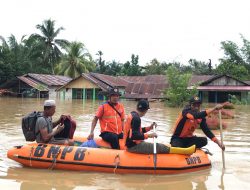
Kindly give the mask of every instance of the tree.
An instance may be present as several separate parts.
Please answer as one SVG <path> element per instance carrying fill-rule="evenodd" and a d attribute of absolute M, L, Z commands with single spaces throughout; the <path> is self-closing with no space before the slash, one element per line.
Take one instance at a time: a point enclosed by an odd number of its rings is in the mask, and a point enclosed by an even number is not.
<path fill-rule="evenodd" d="M 67 40 L 61 39 L 56 39 L 56 38 L 60 32 L 61 31 L 65 29 L 63 27 L 55 28 L 55 21 L 50 19 L 43 21 L 42 25 L 39 24 L 35 27 L 40 30 L 41 34 L 34 34 L 31 36 L 35 38 L 41 43 L 42 49 L 41 49 L 43 56 L 43 61 L 44 65 L 45 65 L 49 64 L 51 68 L 51 73 L 54 74 L 54 68 L 56 64 L 59 60 L 62 54 L 60 47 L 63 48 L 67 46 L 69 42 Z"/>
<path fill-rule="evenodd" d="M 105 60 L 102 60 L 103 51 L 102 53 L 102 51 L 98 51 L 98 53 L 96 55 L 100 56 L 99 57 L 97 61 L 96 62 L 96 67 L 95 72 L 104 74 L 106 70 Z"/>
<path fill-rule="evenodd" d="M 218 66 L 216 69 L 217 74 L 224 74 L 229 75 L 236 78 L 240 80 L 247 80 L 249 76 L 249 72 L 248 71 L 245 67 L 246 66 L 240 65 L 236 65 L 230 62 L 224 62 L 219 65 Z"/>
<path fill-rule="evenodd" d="M 140 67 L 138 61 L 139 63 L 139 57 L 137 54 L 136 57 L 133 53 L 131 57 L 131 61 L 132 62 L 128 61 L 123 65 L 122 74 L 128 76 L 139 76 L 143 74 L 142 72 L 142 68 Z"/>
<path fill-rule="evenodd" d="M 60 74 L 66 75 L 72 77 L 70 78 L 75 78 L 79 76 L 83 73 L 85 73 L 93 70 L 95 66 L 91 56 L 88 51 L 85 47 L 83 43 L 79 42 L 72 42 L 66 47 L 65 48 L 65 49 L 67 53 L 62 57 L 61 61 L 56 69 L 57 73 Z"/>
<path fill-rule="evenodd" d="M 165 90 L 167 100 L 167 104 L 172 107 L 176 107 L 183 106 L 183 105 L 192 95 L 197 94 L 197 91 L 195 87 L 191 90 L 188 90 L 188 84 L 191 77 L 191 74 L 186 74 L 188 73 L 181 74 L 181 72 L 174 66 L 170 66 L 167 70 L 167 77 L 169 85 L 169 88 Z"/>
<path fill-rule="evenodd" d="M 113 61 L 109 63 L 106 65 L 106 69 L 104 73 L 104 74 L 116 76 L 123 75 L 121 74 L 122 68 L 122 64 L 117 62 L 114 60 Z"/>
<path fill-rule="evenodd" d="M 243 44 L 242 48 L 238 47 L 239 46 L 235 43 L 231 41 L 225 41 L 221 42 L 222 47 L 220 48 L 223 50 L 225 55 L 224 58 L 220 59 L 221 64 L 217 67 L 215 72 L 219 74 L 225 74 L 230 75 L 238 79 L 243 80 L 249 80 L 250 78 L 249 74 L 250 70 L 250 61 L 249 63 L 250 57 L 250 42 L 247 40 L 241 35 L 242 41 L 243 39 Z"/>
<path fill-rule="evenodd" d="M 212 69 L 211 63 L 211 59 L 210 62 L 208 64 L 204 62 L 199 61 L 195 59 L 191 59 L 188 61 L 190 66 L 193 73 L 193 74 L 202 75 L 206 74 L 210 74 Z"/>
<path fill-rule="evenodd" d="M 165 63 L 166 62 L 160 63 L 156 58 L 150 61 L 152 62 L 148 63 L 147 64 L 145 67 L 145 70 L 146 74 L 153 75 L 157 75 L 166 74 L 166 71 L 169 65 Z"/>

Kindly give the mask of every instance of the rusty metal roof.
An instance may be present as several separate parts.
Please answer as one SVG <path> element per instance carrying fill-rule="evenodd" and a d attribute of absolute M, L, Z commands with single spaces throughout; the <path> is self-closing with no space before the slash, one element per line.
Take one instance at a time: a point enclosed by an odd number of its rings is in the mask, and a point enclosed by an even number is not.
<path fill-rule="evenodd" d="M 38 82 L 45 84 L 49 86 L 60 86 L 64 85 L 72 80 L 71 78 L 67 76 L 55 75 L 41 74 L 37 74 L 29 73 L 23 77 L 29 78 L 35 81 L 36 80 Z"/>
<path fill-rule="evenodd" d="M 210 80 L 215 76 L 213 75 L 192 75 L 190 82 L 189 80 L 189 85 L 193 85 L 197 84 Z"/>
<path fill-rule="evenodd" d="M 94 78 L 99 79 L 97 80 L 104 82 L 102 83 L 106 83 L 113 87 L 124 87 L 128 85 L 128 82 L 127 81 L 122 79 L 118 77 L 111 76 L 97 73 L 89 73 L 91 77 L 92 76 Z"/>
<path fill-rule="evenodd" d="M 217 79 L 224 77 L 230 78 L 237 81 L 242 84 L 245 85 L 247 85 L 248 87 L 249 84 L 243 81 L 237 79 L 231 76 L 223 74 L 224 75 L 217 75 L 213 76 L 209 79 L 205 81 L 204 81 L 201 83 L 199 84 L 203 86 L 208 84 Z"/>
<path fill-rule="evenodd" d="M 164 75 L 149 75 L 145 76 L 121 76 L 117 77 L 131 83 L 167 83 L 167 77 Z"/>
<path fill-rule="evenodd" d="M 242 81 L 248 84 L 249 85 L 250 85 L 250 81 Z"/>
<path fill-rule="evenodd" d="M 18 76 L 20 77 L 16 77 L 28 85 L 40 91 L 48 91 L 48 88 L 47 88 L 43 85 L 41 83 L 37 82 L 34 80 L 33 80 L 30 78 L 23 76 Z"/>

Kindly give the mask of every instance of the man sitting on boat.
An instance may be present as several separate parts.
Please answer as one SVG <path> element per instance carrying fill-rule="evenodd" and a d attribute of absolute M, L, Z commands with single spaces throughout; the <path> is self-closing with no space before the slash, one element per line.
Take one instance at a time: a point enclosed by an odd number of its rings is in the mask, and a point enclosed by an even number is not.
<path fill-rule="evenodd" d="M 103 104 L 99 106 L 99 107 L 92 121 L 90 135 L 89 133 L 88 140 L 90 140 L 94 138 L 94 130 L 99 119 L 101 131 L 100 137 L 111 145 L 112 149 L 120 149 L 119 140 L 123 138 L 123 132 L 122 130 L 124 125 L 125 115 L 124 107 L 121 103 L 117 102 L 119 101 L 120 94 L 118 90 L 119 89 L 113 88 L 109 90 L 109 100 Z"/>
<path fill-rule="evenodd" d="M 36 122 L 35 131 L 37 135 L 36 136 L 36 141 L 39 143 L 61 144 L 68 145 L 72 145 L 74 144 L 73 140 L 67 139 L 55 139 L 54 136 L 61 132 L 64 128 L 64 124 L 60 122 L 64 116 L 62 115 L 58 121 L 54 122 L 52 122 L 52 117 L 54 114 L 56 109 L 56 105 L 54 100 L 45 100 L 44 105 L 44 110 L 42 114 L 42 117 L 38 117 Z"/>
<path fill-rule="evenodd" d="M 171 139 L 171 145 L 175 147 L 188 147 L 194 145 L 198 148 L 200 148 L 206 145 L 207 145 L 207 138 L 205 137 L 198 137 L 193 134 L 195 130 L 198 127 L 199 123 L 202 130 L 205 134 L 208 137 L 217 144 L 223 150 L 225 150 L 225 146 L 220 142 L 210 130 L 207 125 L 205 117 L 211 113 L 217 110 L 223 109 L 223 105 L 219 104 L 214 107 L 215 108 L 208 109 L 204 111 L 200 111 L 200 107 L 202 103 L 199 97 L 195 96 L 190 99 L 189 104 L 182 111 L 177 120 L 174 132 Z"/>
<path fill-rule="evenodd" d="M 153 154 L 153 149 L 154 151 L 153 144 L 151 143 L 143 141 L 145 140 L 145 139 L 157 137 L 157 134 L 153 132 L 154 133 L 146 133 L 151 130 L 152 130 L 155 123 L 153 123 L 148 127 L 142 128 L 141 125 L 141 117 L 143 117 L 147 112 L 149 108 L 150 110 L 149 103 L 147 100 L 140 100 L 137 105 L 137 107 L 136 111 L 132 111 L 128 116 L 125 123 L 124 133 L 124 137 L 125 143 L 127 147 L 127 151 L 135 153 L 148 154 Z M 157 143 L 156 148 L 157 154 L 167 153 L 184 154 L 191 154 L 195 152 L 195 146 L 193 146 L 189 148 L 183 148 L 169 147 L 163 144 Z"/>

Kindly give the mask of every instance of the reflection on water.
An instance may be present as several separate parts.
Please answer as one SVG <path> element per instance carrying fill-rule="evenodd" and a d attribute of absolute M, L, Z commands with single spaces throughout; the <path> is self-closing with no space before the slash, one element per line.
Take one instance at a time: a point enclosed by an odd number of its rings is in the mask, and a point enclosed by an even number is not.
<path fill-rule="evenodd" d="M 226 170 L 222 172 L 222 161 L 220 149 L 213 142 L 209 141 L 207 148 L 214 154 L 211 158 L 212 164 L 212 169 L 192 173 L 177 175 L 164 175 L 160 176 L 148 175 L 128 175 L 82 172 L 60 171 L 24 168 L 22 166 L 6 157 L 7 150 L 16 145 L 20 145 L 26 143 L 22 134 L 20 123 L 22 117 L 29 112 L 36 110 L 42 110 L 43 99 L 30 99 L 0 98 L 0 133 L 1 135 L 0 142 L 2 146 L 0 146 L 0 189 L 60 189 L 64 190 L 71 189 L 155 189 L 181 189 L 185 190 L 194 189 L 198 190 L 215 189 L 227 190 L 230 189 L 250 189 L 249 179 L 250 175 L 250 130 L 249 126 L 250 118 L 250 111 L 248 106 L 237 107 L 235 111 L 236 115 L 235 119 L 225 120 L 229 127 L 224 132 L 224 143 L 226 147 L 225 157 L 226 161 Z M 54 118 L 58 118 L 61 113 L 70 113 L 77 122 L 77 126 L 76 135 L 82 135 L 86 136 L 88 134 L 93 116 L 98 106 L 102 102 L 96 101 L 89 101 L 75 100 L 71 101 L 57 100 L 57 109 Z M 174 124 L 180 109 L 167 108 L 161 102 L 152 102 L 150 106 L 151 108 L 142 121 L 142 125 L 148 125 L 155 120 L 158 125 L 157 133 L 159 134 L 158 142 L 168 143 L 171 135 L 171 128 Z M 136 104 L 134 101 L 124 101 L 125 109 L 127 113 L 133 110 Z M 214 131 L 214 132 L 219 139 L 219 131 Z M 198 135 L 204 135 L 201 131 L 197 130 Z M 98 126 L 95 135 L 98 136 Z"/>

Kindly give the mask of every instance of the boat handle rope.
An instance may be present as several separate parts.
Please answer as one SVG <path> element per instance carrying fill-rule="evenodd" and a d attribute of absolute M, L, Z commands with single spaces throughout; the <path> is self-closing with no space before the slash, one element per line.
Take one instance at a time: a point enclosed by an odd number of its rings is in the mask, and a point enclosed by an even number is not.
<path fill-rule="evenodd" d="M 32 158 L 31 160 L 34 148 L 34 146 L 32 146 L 30 152 L 30 157 L 29 161 L 30 165 L 29 163 L 30 167 L 32 167 L 32 161 L 31 163 Z"/>
<path fill-rule="evenodd" d="M 52 158 L 53 158 L 51 166 L 47 169 L 49 169 L 53 170 L 56 165 L 56 160 L 58 156 L 61 152 L 61 148 L 60 150 L 59 148 L 57 152 L 52 154 Z M 57 145 L 56 148 L 58 147 Z"/>
<path fill-rule="evenodd" d="M 210 155 L 211 157 L 213 155 L 208 149 L 203 147 L 203 148 L 200 149 L 203 150 L 205 153 Z"/>
<path fill-rule="evenodd" d="M 114 169 L 114 173 L 116 173 L 116 169 L 117 169 L 120 163 L 120 158 L 119 154 L 117 154 L 114 159 L 115 168 Z"/>

